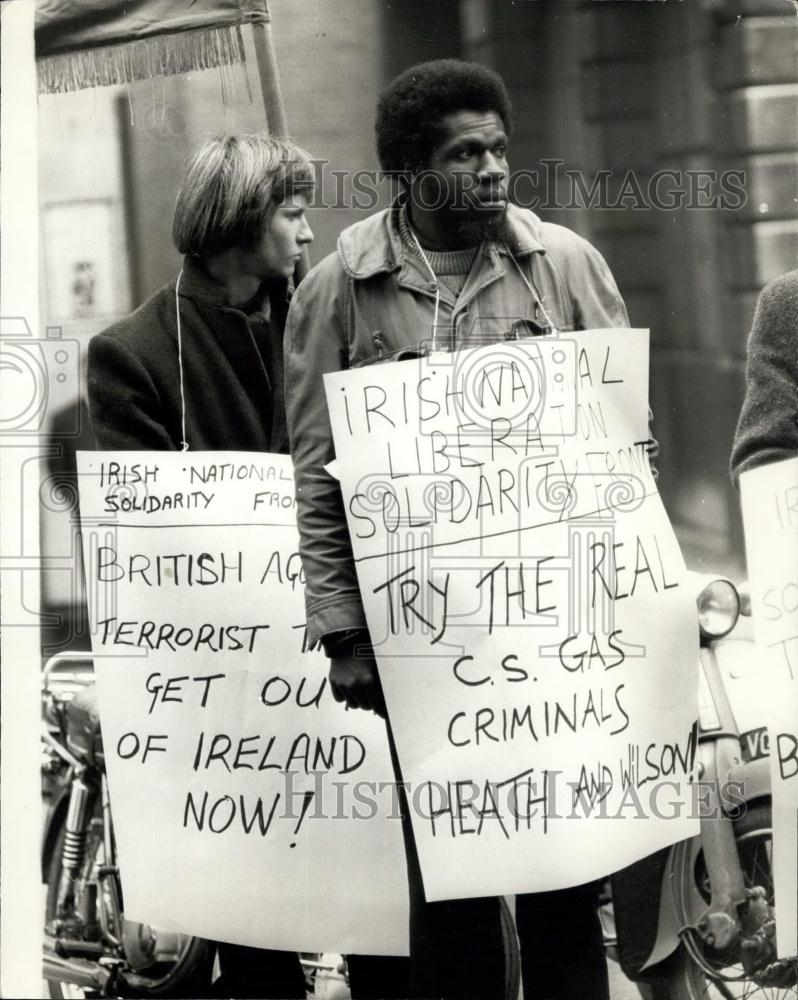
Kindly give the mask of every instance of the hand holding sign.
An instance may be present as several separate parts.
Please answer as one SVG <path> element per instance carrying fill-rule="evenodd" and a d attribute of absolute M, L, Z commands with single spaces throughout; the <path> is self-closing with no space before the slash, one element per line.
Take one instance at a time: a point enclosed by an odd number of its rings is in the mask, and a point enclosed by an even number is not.
<path fill-rule="evenodd" d="M 356 653 L 336 654 L 332 655 L 329 677 L 333 695 L 336 701 L 344 702 L 348 707 L 374 711 L 383 718 L 387 717 L 380 679 L 371 648 L 367 649 Z"/>

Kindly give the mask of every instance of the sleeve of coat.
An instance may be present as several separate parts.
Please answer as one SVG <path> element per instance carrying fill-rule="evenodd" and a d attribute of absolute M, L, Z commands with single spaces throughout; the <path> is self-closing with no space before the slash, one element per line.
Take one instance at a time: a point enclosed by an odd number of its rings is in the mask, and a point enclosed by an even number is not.
<path fill-rule="evenodd" d="M 366 619 L 356 579 L 355 568 L 340 486 L 323 468 L 334 458 L 334 448 L 322 375 L 349 367 L 346 306 L 347 282 L 336 258 L 332 255 L 311 271 L 294 294 L 287 319 L 285 335 L 285 382 L 287 422 L 295 475 L 300 551 L 304 570 L 308 638 L 312 642 L 339 630 L 366 627 Z"/>
<path fill-rule="evenodd" d="M 573 301 L 576 327 L 580 329 L 595 329 L 630 326 L 625 304 L 612 274 L 601 253 L 586 240 L 579 238 L 580 249 L 584 257 L 582 264 L 588 276 L 587 281 L 571 284 L 579 290 Z M 659 445 L 653 433 L 653 413 L 649 405 L 649 438 L 645 443 L 652 475 L 657 480 L 658 472 L 655 463 L 659 455 Z"/>
<path fill-rule="evenodd" d="M 580 329 L 593 329 L 629 326 L 629 319 L 625 304 L 612 274 L 601 253 L 586 240 L 579 238 L 579 244 L 583 258 L 581 265 L 586 273 L 586 280 L 571 283 L 570 287 L 577 289 L 573 301 L 576 327 Z"/>
<path fill-rule="evenodd" d="M 731 458 L 731 473 L 736 486 L 743 471 L 798 455 L 798 269 L 777 279 L 765 288 L 759 299 L 749 339 L 745 396 L 736 431 Z"/>
<path fill-rule="evenodd" d="M 174 445 L 162 421 L 163 409 L 156 389 L 146 368 L 119 338 L 106 334 L 99 334 L 90 341 L 88 359 L 88 392 L 91 425 L 100 449 L 115 450 L 174 450 Z"/>

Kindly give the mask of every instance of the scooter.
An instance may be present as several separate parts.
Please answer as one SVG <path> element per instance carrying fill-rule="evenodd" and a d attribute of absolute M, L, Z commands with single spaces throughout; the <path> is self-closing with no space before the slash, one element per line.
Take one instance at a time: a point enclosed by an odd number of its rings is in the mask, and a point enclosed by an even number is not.
<path fill-rule="evenodd" d="M 775 904 L 771 863 L 772 833 L 768 733 L 765 723 L 768 699 L 778 696 L 761 682 L 753 636 L 749 593 L 723 578 L 704 579 L 697 600 L 700 633 L 697 777 L 700 787 L 700 835 L 659 852 L 615 874 L 611 880 L 615 932 L 607 943 L 611 954 L 647 1000 L 699 1000 L 759 997 L 771 1000 L 797 1000 L 798 960 L 777 960 L 775 946 Z"/>

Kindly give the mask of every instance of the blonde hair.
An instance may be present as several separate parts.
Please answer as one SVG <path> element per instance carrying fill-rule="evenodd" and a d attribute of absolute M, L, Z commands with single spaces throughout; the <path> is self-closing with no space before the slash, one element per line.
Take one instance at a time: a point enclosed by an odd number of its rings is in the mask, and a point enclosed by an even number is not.
<path fill-rule="evenodd" d="M 314 171 L 308 154 L 290 141 L 270 137 L 265 132 L 237 135 L 217 136 L 206 141 L 191 159 L 177 195 L 172 230 L 173 242 L 180 253 L 201 256 L 238 246 L 249 247 L 260 238 L 276 206 L 296 192 L 311 196 L 314 185 Z"/>

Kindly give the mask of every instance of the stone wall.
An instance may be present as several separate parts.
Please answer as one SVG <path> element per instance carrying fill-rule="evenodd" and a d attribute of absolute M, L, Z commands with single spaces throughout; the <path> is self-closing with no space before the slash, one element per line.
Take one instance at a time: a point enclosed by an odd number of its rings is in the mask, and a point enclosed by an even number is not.
<path fill-rule="evenodd" d="M 660 489 L 694 567 L 742 572 L 742 542 L 737 498 L 728 480 L 728 458 L 743 392 L 745 345 L 758 292 L 769 279 L 796 266 L 798 258 L 798 17 L 788 0 L 701 2 L 686 4 L 549 2 L 503 3 L 498 0 L 462 0 L 464 54 L 501 71 L 513 94 L 517 120 L 511 166 L 539 168 L 542 159 L 563 162 L 540 172 L 541 213 L 590 237 L 606 256 L 627 302 L 633 325 L 649 326 L 652 339 L 651 391 L 656 433 L 662 444 Z M 561 179 L 568 170 L 580 175 L 585 196 L 574 198 L 574 184 Z"/>

